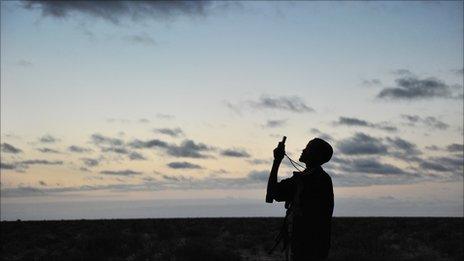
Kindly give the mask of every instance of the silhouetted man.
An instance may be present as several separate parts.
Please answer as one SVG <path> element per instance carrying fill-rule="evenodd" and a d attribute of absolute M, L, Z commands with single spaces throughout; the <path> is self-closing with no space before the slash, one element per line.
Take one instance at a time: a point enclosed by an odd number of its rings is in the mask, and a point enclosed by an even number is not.
<path fill-rule="evenodd" d="M 316 138 L 310 141 L 300 156 L 299 161 L 306 164 L 306 169 L 302 172 L 294 172 L 294 175 L 290 178 L 277 182 L 277 173 L 281 162 L 285 154 L 285 145 L 281 142 L 274 151 L 274 161 L 270 175 L 271 191 L 272 198 L 278 201 L 286 201 L 286 207 L 289 206 L 291 227 L 290 241 L 291 251 L 291 260 L 326 260 L 330 246 L 331 222 L 334 204 L 333 188 L 330 176 L 322 169 L 321 165 L 327 162 L 331 159 L 333 152 L 332 147 L 326 141 Z"/>

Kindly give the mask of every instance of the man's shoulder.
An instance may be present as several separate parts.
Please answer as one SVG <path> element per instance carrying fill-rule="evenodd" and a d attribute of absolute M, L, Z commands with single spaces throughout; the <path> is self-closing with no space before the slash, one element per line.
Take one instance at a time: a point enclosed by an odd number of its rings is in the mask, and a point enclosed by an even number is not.
<path fill-rule="evenodd" d="M 329 174 L 321 167 L 318 168 L 312 171 L 315 171 L 313 172 L 307 172 L 305 171 L 301 172 L 295 171 L 291 177 L 281 180 L 289 183 L 293 183 L 299 181 L 297 180 L 301 180 L 309 182 L 332 182 L 332 180 Z"/>
<path fill-rule="evenodd" d="M 323 169 L 321 169 L 321 173 L 322 173 L 324 177 L 331 179 L 330 175 Z"/>
<path fill-rule="evenodd" d="M 323 179 L 325 184 L 327 184 L 327 186 L 332 187 L 333 187 L 333 184 L 331 176 L 326 172 L 323 169 L 321 177 L 322 175 Z"/>
<path fill-rule="evenodd" d="M 322 168 L 322 176 L 328 180 L 332 181 L 330 180 L 332 180 L 330 175 L 324 170 Z"/>
<path fill-rule="evenodd" d="M 318 172 L 318 175 L 315 175 L 319 181 L 331 183 L 332 181 L 332 180 L 329 174 L 321 167 L 320 167 L 317 172 Z"/>

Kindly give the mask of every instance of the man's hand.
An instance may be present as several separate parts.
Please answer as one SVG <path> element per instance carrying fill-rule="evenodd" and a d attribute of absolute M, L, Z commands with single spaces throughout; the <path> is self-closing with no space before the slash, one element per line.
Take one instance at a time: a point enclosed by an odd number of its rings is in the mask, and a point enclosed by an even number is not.
<path fill-rule="evenodd" d="M 285 144 L 281 142 L 279 142 L 278 146 L 275 148 L 273 152 L 274 156 L 274 160 L 278 161 L 282 161 L 284 157 L 285 153 Z"/>
<path fill-rule="evenodd" d="M 277 180 L 278 170 L 282 160 L 284 158 L 285 152 L 285 141 L 286 137 L 283 138 L 283 139 L 274 150 L 273 152 L 274 156 L 274 160 L 270 174 L 267 186 L 266 201 L 268 203 L 272 203 L 274 198 L 275 191 L 275 187 L 277 183 Z"/>

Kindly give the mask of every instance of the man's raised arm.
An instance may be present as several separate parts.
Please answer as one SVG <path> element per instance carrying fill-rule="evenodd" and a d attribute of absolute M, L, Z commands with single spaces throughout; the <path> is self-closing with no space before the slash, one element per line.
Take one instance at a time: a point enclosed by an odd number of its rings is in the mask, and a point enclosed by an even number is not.
<path fill-rule="evenodd" d="M 285 154 L 285 142 L 286 138 L 285 135 L 283 139 L 274 150 L 273 152 L 274 156 L 274 159 L 267 186 L 266 201 L 268 203 L 272 203 L 274 198 L 275 198 L 275 187 L 277 183 L 277 180 L 278 170 L 283 159 Z"/>

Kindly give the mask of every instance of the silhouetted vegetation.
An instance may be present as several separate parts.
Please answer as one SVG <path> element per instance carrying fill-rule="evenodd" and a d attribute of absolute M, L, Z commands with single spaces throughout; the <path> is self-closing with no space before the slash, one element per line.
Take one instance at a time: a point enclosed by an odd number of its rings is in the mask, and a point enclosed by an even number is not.
<path fill-rule="evenodd" d="M 283 256 L 278 249 L 271 255 L 267 254 L 281 225 L 281 218 L 202 218 L 200 219 L 156 219 L 124 220 L 85 220 L 63 221 L 23 221 L 1 222 L 2 260 L 177 260 L 282 260 Z M 334 218 L 332 244 L 329 260 L 463 260 L 463 218 Z"/>

